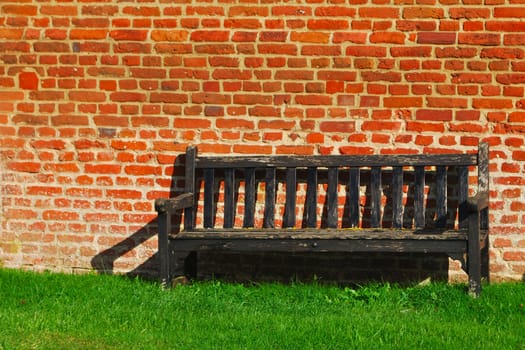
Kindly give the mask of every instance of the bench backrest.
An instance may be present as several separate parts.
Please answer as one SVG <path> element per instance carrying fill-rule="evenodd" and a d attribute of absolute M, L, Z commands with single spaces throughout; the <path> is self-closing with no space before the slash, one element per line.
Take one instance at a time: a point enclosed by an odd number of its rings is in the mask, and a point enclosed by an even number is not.
<path fill-rule="evenodd" d="M 469 182 L 477 182 L 478 191 L 488 191 L 488 144 L 480 143 L 477 154 L 381 155 L 323 155 L 301 156 L 267 155 L 243 156 L 197 156 L 197 147 L 187 147 L 185 164 L 185 192 L 195 193 L 195 205 L 185 211 L 184 229 L 223 227 L 228 228 L 239 227 L 287 228 L 300 226 L 305 228 L 326 227 L 373 227 L 413 228 L 458 226 L 464 228 L 467 215 L 461 204 L 465 202 L 469 194 Z M 296 220 L 301 213 L 302 220 Z"/>

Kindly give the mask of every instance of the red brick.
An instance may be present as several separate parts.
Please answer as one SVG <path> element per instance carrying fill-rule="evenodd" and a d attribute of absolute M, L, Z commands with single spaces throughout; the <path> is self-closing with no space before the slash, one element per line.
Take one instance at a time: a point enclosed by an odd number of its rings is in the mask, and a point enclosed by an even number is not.
<path fill-rule="evenodd" d="M 204 41 L 215 42 L 225 42 L 229 39 L 230 33 L 229 31 L 215 31 L 217 30 L 209 31 L 205 31 L 199 30 L 201 31 L 195 31 L 191 33 L 190 38 L 193 41 L 200 42 Z"/>
<path fill-rule="evenodd" d="M 74 16 L 78 15 L 78 10 L 77 6 L 68 6 L 58 5 L 54 4 L 56 5 L 45 5 L 41 6 L 40 11 L 41 14 L 55 16 Z"/>
<path fill-rule="evenodd" d="M 349 46 L 346 50 L 346 55 L 350 56 L 367 57 L 386 57 L 387 53 L 387 48 L 383 47 L 357 46 Z"/>
<path fill-rule="evenodd" d="M 119 174 L 121 171 L 121 165 L 117 164 L 86 164 L 85 167 L 85 171 L 88 173 L 109 174 Z"/>
<path fill-rule="evenodd" d="M 31 142 L 31 146 L 36 149 L 45 149 L 62 150 L 66 147 L 66 143 L 62 140 L 36 140 Z"/>
<path fill-rule="evenodd" d="M 261 129 L 267 129 L 286 130 L 290 130 L 294 128 L 296 124 L 294 121 L 272 120 L 263 120 L 258 123 L 258 128 Z"/>
<path fill-rule="evenodd" d="M 427 97 L 426 99 L 428 108 L 429 107 L 440 108 L 467 108 L 468 106 L 468 99 L 462 98 L 457 98 L 435 97 Z"/>
<path fill-rule="evenodd" d="M 313 154 L 314 150 L 315 149 L 311 146 L 290 146 L 285 145 L 281 146 L 277 146 L 276 149 L 276 154 L 290 154 L 305 155 L 309 155 Z"/>
<path fill-rule="evenodd" d="M 42 213 L 42 218 L 45 220 L 49 220 L 70 221 L 74 221 L 79 220 L 80 216 L 77 212 L 71 212 L 59 210 L 47 210 Z"/>
<path fill-rule="evenodd" d="M 135 176 L 162 175 L 162 168 L 158 166 L 140 165 L 130 165 L 124 167 L 124 172 L 129 175 Z"/>
<path fill-rule="evenodd" d="M 456 40 L 456 33 L 446 32 L 419 32 L 417 38 L 417 43 L 422 44 L 433 44 L 440 45 L 455 44 Z"/>
<path fill-rule="evenodd" d="M 82 91 L 76 90 L 78 91 L 73 91 L 69 92 L 68 96 L 71 101 L 88 102 L 103 102 L 107 99 L 105 93 L 92 91 Z"/>
<path fill-rule="evenodd" d="M 472 58 L 476 56 L 478 51 L 474 48 L 455 48 L 449 47 L 447 48 L 436 48 L 436 58 Z"/>
<path fill-rule="evenodd" d="M 146 40 L 148 33 L 148 31 L 144 30 L 124 29 L 120 29 L 122 30 L 112 30 L 109 34 L 112 39 L 119 41 L 142 41 Z"/>
<path fill-rule="evenodd" d="M 334 132 L 347 133 L 354 132 L 355 130 L 355 122 L 353 121 L 325 121 L 320 123 L 320 131 L 325 132 Z"/>
<path fill-rule="evenodd" d="M 440 73 L 406 73 L 405 75 L 405 79 L 410 82 L 445 82 L 447 78 L 447 75 Z"/>
<path fill-rule="evenodd" d="M 507 251 L 503 253 L 503 260 L 508 261 L 525 261 L 525 252 L 521 251 Z"/>
<path fill-rule="evenodd" d="M 452 119 L 452 111 L 448 110 L 418 110 L 416 113 L 416 120 L 442 121 L 451 121 Z"/>
<path fill-rule="evenodd" d="M 356 14 L 356 9 L 350 7 L 342 6 L 326 6 L 324 7 L 319 7 L 315 9 L 315 16 L 324 17 L 328 17 L 332 16 L 339 17 L 354 17 Z"/>
<path fill-rule="evenodd" d="M 2 8 L 2 12 L 6 14 L 14 15 L 27 16 L 36 16 L 38 10 L 37 6 L 33 5 L 11 5 L 7 4 L 9 5 L 3 5 Z"/>
<path fill-rule="evenodd" d="M 123 189 L 119 190 L 109 189 L 106 192 L 107 196 L 111 198 L 126 199 L 138 199 L 142 198 L 142 194 L 141 192 L 136 190 Z"/>
<path fill-rule="evenodd" d="M 110 94 L 110 100 L 116 102 L 145 102 L 146 100 L 146 96 L 144 93 L 128 92 L 114 92 Z"/>
<path fill-rule="evenodd" d="M 525 123 L 525 112 L 510 112 L 508 116 L 508 121 L 512 123 Z"/>
<path fill-rule="evenodd" d="M 504 109 L 513 108 L 513 104 L 511 99 L 501 99 L 493 98 L 495 99 L 487 98 L 474 98 L 472 104 L 473 108 L 477 108 L 498 109 Z"/>
<path fill-rule="evenodd" d="M 494 17 L 497 18 L 524 18 L 525 16 L 525 7 L 524 7 L 505 6 L 507 7 L 498 7 L 494 8 Z"/>
<path fill-rule="evenodd" d="M 488 8 L 478 7 L 480 8 L 453 8 L 449 9 L 449 13 L 451 18 L 456 19 L 468 19 L 470 20 L 478 18 L 489 18 L 491 14 L 491 10 Z"/>
<path fill-rule="evenodd" d="M 313 30 L 344 30 L 349 28 L 349 21 L 347 20 L 343 20 L 321 19 L 310 19 L 312 20 L 308 20 L 307 25 L 308 29 Z"/>
<path fill-rule="evenodd" d="M 249 6 L 232 6 L 229 10 L 228 14 L 230 17 L 243 16 L 255 16 L 264 17 L 268 16 L 269 12 L 269 8 L 267 7 Z"/>
<path fill-rule="evenodd" d="M 352 72 L 335 70 L 320 70 L 317 74 L 317 78 L 321 80 L 329 80 L 350 81 L 355 81 L 357 76 L 356 72 Z"/>
<path fill-rule="evenodd" d="M 254 129 L 254 125 L 253 121 L 234 118 L 219 118 L 221 119 L 217 119 L 216 124 L 217 127 L 223 129 Z"/>
<path fill-rule="evenodd" d="M 390 51 L 393 57 L 431 57 L 432 49 L 431 47 L 426 46 L 422 46 L 420 47 L 394 47 L 390 49 Z"/>
<path fill-rule="evenodd" d="M 486 21 L 485 24 L 486 30 L 491 31 L 514 32 L 521 32 L 525 31 L 525 22 L 517 21 Z"/>
<path fill-rule="evenodd" d="M 369 39 L 371 43 L 376 43 L 397 44 L 403 44 L 405 41 L 406 37 L 404 33 L 400 32 L 374 32 L 370 35 Z"/>
<path fill-rule="evenodd" d="M 516 151 L 512 152 L 512 159 L 515 161 L 525 161 L 525 151 Z"/>
<path fill-rule="evenodd" d="M 339 153 L 345 155 L 361 155 L 374 154 L 374 150 L 372 147 L 358 146 L 343 146 L 339 148 Z"/>
<path fill-rule="evenodd" d="M 424 7 L 407 7 L 403 9 L 403 18 L 407 19 L 420 18 L 427 18 L 440 19 L 444 17 L 444 10 L 439 7 Z"/>
<path fill-rule="evenodd" d="M 410 132 L 410 131 L 415 132 L 436 132 L 443 133 L 444 131 L 444 126 L 442 122 L 437 123 L 421 122 L 407 122 L 406 130 Z"/>
<path fill-rule="evenodd" d="M 521 84 L 525 83 L 525 73 L 513 73 L 509 74 L 497 74 L 496 77 L 496 81 L 502 84 Z"/>
<path fill-rule="evenodd" d="M 33 72 L 21 72 L 18 77 L 19 79 L 19 84 L 20 88 L 27 90 L 37 90 L 39 86 L 39 80 L 37 74 Z"/>
<path fill-rule="evenodd" d="M 479 133 L 486 132 L 487 128 L 481 125 L 472 123 L 450 123 L 448 127 L 451 132 L 473 133 Z"/>
<path fill-rule="evenodd" d="M 418 107 L 422 107 L 422 102 L 423 102 L 422 98 L 418 97 L 385 97 L 383 103 L 385 107 L 390 108 L 399 108 Z"/>
<path fill-rule="evenodd" d="M 242 145 L 238 144 L 233 146 L 233 151 L 234 153 L 245 154 L 271 154 L 272 152 L 272 146 L 264 145 L 248 145 L 244 144 Z"/>
<path fill-rule="evenodd" d="M 358 9 L 358 13 L 361 18 L 399 18 L 399 9 L 395 8 L 383 7 L 361 7 Z"/>
<path fill-rule="evenodd" d="M 501 35 L 497 34 L 483 33 L 458 33 L 458 43 L 468 45 L 482 45 L 491 46 L 500 45 L 501 41 Z"/>
<path fill-rule="evenodd" d="M 368 36 L 366 33 L 352 32 L 336 32 L 332 34 L 332 40 L 334 44 L 348 42 L 359 44 L 365 44 Z"/>
<path fill-rule="evenodd" d="M 312 8 L 309 6 L 295 6 L 290 5 L 286 6 L 272 6 L 271 11 L 272 15 L 277 16 L 311 16 L 312 14 Z"/>
<path fill-rule="evenodd" d="M 328 44 L 330 39 L 330 34 L 328 33 L 314 32 L 292 32 L 290 38 L 293 41 L 308 43 L 319 43 Z"/>
<path fill-rule="evenodd" d="M 364 121 L 362 125 L 361 126 L 361 130 L 364 131 L 400 131 L 402 124 L 401 122 L 376 121 Z"/>
<path fill-rule="evenodd" d="M 328 105 L 332 104 L 332 99 L 330 96 L 320 95 L 315 95 L 311 94 L 309 95 L 299 95 L 295 97 L 295 101 L 297 104 L 304 105 L 316 105 L 314 106 L 323 105 Z"/>

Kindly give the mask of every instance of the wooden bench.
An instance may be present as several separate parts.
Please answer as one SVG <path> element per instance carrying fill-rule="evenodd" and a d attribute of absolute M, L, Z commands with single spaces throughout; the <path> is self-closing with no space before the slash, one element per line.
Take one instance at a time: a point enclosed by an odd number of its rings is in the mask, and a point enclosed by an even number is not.
<path fill-rule="evenodd" d="M 469 282 L 469 293 L 479 296 L 482 274 L 487 275 L 488 250 L 488 188 L 489 184 L 488 145 L 481 142 L 476 154 L 342 155 L 289 156 L 281 155 L 225 156 L 197 156 L 197 147 L 188 147 L 185 156 L 185 192 L 175 198 L 156 200 L 155 206 L 158 213 L 159 251 L 162 282 L 168 285 L 177 274 L 185 274 L 196 278 L 197 252 L 207 250 L 223 250 L 239 252 L 395 252 L 448 253 L 450 257 L 462 260 Z M 183 211 L 183 228 L 172 227 L 173 215 Z"/>

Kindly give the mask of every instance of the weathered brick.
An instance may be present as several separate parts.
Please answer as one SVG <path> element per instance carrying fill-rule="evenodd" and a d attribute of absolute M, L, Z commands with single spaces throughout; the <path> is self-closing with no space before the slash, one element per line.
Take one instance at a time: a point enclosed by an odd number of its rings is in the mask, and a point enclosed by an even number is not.
<path fill-rule="evenodd" d="M 358 13 L 361 18 L 399 18 L 399 8 L 381 7 L 359 7 Z"/>
<path fill-rule="evenodd" d="M 148 33 L 149 32 L 145 30 L 125 29 L 127 30 L 121 29 L 123 30 L 113 30 L 109 32 L 109 35 L 112 39 L 120 41 L 120 40 L 129 41 L 144 41 L 147 37 Z"/>
<path fill-rule="evenodd" d="M 349 28 L 349 21 L 347 20 L 320 19 L 311 19 L 313 20 L 308 20 L 307 25 L 308 29 L 313 30 L 344 30 L 348 28 Z"/>
<path fill-rule="evenodd" d="M 494 17 L 497 18 L 521 18 L 525 17 L 525 7 L 511 7 L 505 6 L 507 7 L 495 7 L 494 10 Z"/>
<path fill-rule="evenodd" d="M 421 44 L 434 44 L 439 45 L 454 44 L 456 41 L 456 33 L 446 32 L 419 32 L 417 38 L 417 42 Z"/>
<path fill-rule="evenodd" d="M 461 44 L 472 45 L 495 46 L 501 44 L 501 35 L 497 34 L 487 33 L 458 33 L 458 43 Z"/>

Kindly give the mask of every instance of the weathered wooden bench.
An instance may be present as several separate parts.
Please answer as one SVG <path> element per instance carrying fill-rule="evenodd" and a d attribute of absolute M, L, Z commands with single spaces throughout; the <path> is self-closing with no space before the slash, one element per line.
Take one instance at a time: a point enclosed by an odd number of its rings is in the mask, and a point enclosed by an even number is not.
<path fill-rule="evenodd" d="M 347 155 L 281 156 L 197 156 L 197 147 L 188 147 L 185 156 L 185 192 L 175 198 L 156 200 L 155 207 L 158 212 L 159 250 L 162 282 L 168 285 L 177 274 L 185 274 L 196 277 L 197 251 L 222 250 L 241 252 L 389 252 L 448 253 L 450 257 L 462 260 L 469 282 L 469 293 L 479 296 L 482 275 L 488 261 L 488 188 L 489 184 L 488 145 L 480 142 L 477 154 Z M 183 228 L 172 227 L 172 216 L 183 211 Z"/>

